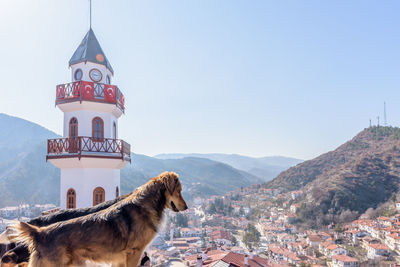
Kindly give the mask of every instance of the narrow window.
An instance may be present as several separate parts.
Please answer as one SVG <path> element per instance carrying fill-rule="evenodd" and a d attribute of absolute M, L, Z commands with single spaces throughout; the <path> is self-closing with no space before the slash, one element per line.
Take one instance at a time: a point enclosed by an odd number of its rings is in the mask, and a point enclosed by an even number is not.
<path fill-rule="evenodd" d="M 113 139 L 117 139 L 117 127 L 115 121 L 113 124 Z"/>
<path fill-rule="evenodd" d="M 77 137 L 78 135 L 78 120 L 74 117 L 70 119 L 69 124 L 69 137 Z"/>
<path fill-rule="evenodd" d="M 105 192 L 103 188 L 102 187 L 98 187 L 94 189 L 93 194 L 93 206 L 94 206 L 101 203 L 105 201 Z"/>
<path fill-rule="evenodd" d="M 120 197 L 119 196 L 119 188 L 117 185 L 116 190 L 116 198 Z"/>
<path fill-rule="evenodd" d="M 79 142 L 78 144 L 79 140 L 75 137 L 78 137 L 78 120 L 74 117 L 70 119 L 69 124 L 69 133 L 68 148 L 68 152 L 71 153 L 76 153 L 78 152 Z"/>
<path fill-rule="evenodd" d="M 95 141 L 102 141 L 102 140 L 104 137 L 104 125 L 103 120 L 99 117 L 95 117 L 92 122 L 92 136 Z"/>
<path fill-rule="evenodd" d="M 76 208 L 76 194 L 75 190 L 71 188 L 67 192 L 67 209 L 72 209 Z"/>

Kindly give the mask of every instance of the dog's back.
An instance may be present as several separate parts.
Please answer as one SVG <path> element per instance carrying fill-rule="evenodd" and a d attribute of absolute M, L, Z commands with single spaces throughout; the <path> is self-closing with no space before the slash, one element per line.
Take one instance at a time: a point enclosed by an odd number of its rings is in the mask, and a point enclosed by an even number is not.
<path fill-rule="evenodd" d="M 46 226 L 51 224 L 76 218 L 97 212 L 105 209 L 125 198 L 131 194 L 130 193 L 109 201 L 104 202 L 93 207 L 85 208 L 74 209 L 62 210 L 54 214 L 43 216 L 37 217 L 27 222 L 30 224 L 36 226 Z M 9 244 L 4 251 L 0 251 L 1 263 L 13 264 L 16 265 L 23 262 L 28 262 L 30 253 L 29 254 L 28 247 L 24 244 L 20 244 L 12 243 L 7 239 L 0 241 Z M 7 237 L 5 231 L 1 236 Z"/>
<path fill-rule="evenodd" d="M 115 261 L 114 257 L 121 251 L 125 249 L 129 235 L 131 220 L 127 211 L 125 211 L 126 205 L 118 203 L 110 209 L 103 210 L 96 213 L 80 217 L 63 222 L 59 222 L 45 227 L 37 227 L 24 222 L 20 222 L 10 227 L 12 230 L 9 238 L 16 242 L 26 244 L 31 252 L 31 266 L 69 266 L 82 264 L 87 260 L 110 262 Z M 105 250 L 104 245 L 107 245 Z"/>

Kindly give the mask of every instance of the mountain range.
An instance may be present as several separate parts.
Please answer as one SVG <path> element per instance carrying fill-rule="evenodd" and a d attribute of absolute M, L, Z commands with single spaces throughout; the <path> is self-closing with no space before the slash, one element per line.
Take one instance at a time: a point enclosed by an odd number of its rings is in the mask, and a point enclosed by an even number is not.
<path fill-rule="evenodd" d="M 311 226 L 319 226 L 354 218 L 363 213 L 369 208 L 374 208 L 390 200 L 399 200 L 397 195 L 400 188 L 400 128 L 375 126 L 363 130 L 353 138 L 336 149 L 311 160 L 306 161 L 288 169 L 271 181 L 263 185 L 268 188 L 278 188 L 284 192 L 301 189 L 304 193 L 301 202 L 301 210 L 297 213 L 299 220 Z"/>
<path fill-rule="evenodd" d="M 48 203 L 58 204 L 59 198 L 60 171 L 45 160 L 46 150 L 46 139 L 51 138 L 56 138 L 60 136 L 32 122 L 0 113 L 0 207 L 25 203 L 33 204 Z M 186 197 L 191 198 L 198 196 L 206 197 L 215 194 L 219 195 L 238 188 L 266 181 L 269 177 L 262 175 L 256 175 L 245 170 L 258 168 L 267 172 L 276 173 L 276 168 L 283 169 L 287 166 L 297 163 L 297 160 L 288 158 L 285 164 L 285 158 L 276 158 L 276 162 L 272 164 L 273 160 L 262 165 L 262 159 L 254 159 L 255 164 L 250 158 L 242 156 L 250 163 L 243 163 L 239 167 L 238 163 L 241 156 L 218 154 L 218 158 L 200 157 L 194 154 L 172 158 L 153 157 L 137 154 L 132 154 L 132 164 L 121 170 L 121 193 L 129 192 L 163 171 L 176 171 L 180 176 Z M 228 159 L 234 157 L 237 163 L 231 162 L 235 166 L 227 165 Z"/>
<path fill-rule="evenodd" d="M 194 153 L 188 154 L 182 154 L 176 153 L 174 154 L 160 154 L 155 156 L 155 158 L 164 159 L 181 159 L 187 157 L 206 158 L 215 161 L 221 162 L 229 165 L 237 169 L 245 171 L 254 175 L 261 178 L 266 181 L 272 180 L 274 178 L 280 173 L 290 167 L 302 162 L 303 160 L 292 158 L 280 156 L 272 156 L 255 158 L 236 154 L 223 154 L 219 153 L 207 154 Z"/>

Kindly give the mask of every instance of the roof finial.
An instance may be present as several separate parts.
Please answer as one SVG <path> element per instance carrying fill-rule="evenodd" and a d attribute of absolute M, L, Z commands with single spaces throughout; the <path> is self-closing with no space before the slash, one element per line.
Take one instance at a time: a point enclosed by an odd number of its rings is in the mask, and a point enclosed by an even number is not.
<path fill-rule="evenodd" d="M 92 2 L 93 1 L 89 0 L 89 6 L 90 10 L 89 19 L 90 24 L 89 25 L 91 30 L 92 22 Z"/>

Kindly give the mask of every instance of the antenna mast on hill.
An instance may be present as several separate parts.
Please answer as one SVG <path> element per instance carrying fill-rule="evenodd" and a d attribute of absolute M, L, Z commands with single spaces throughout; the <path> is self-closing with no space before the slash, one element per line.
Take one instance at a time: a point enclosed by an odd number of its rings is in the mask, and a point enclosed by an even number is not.
<path fill-rule="evenodd" d="M 369 127 L 372 127 L 372 122 L 370 118 L 369 121 Z"/>
<path fill-rule="evenodd" d="M 387 122 L 386 109 L 386 102 L 384 102 L 384 126 L 387 126 Z"/>
<path fill-rule="evenodd" d="M 378 115 L 377 117 L 377 125 L 379 128 L 379 121 L 380 117 Z"/>

